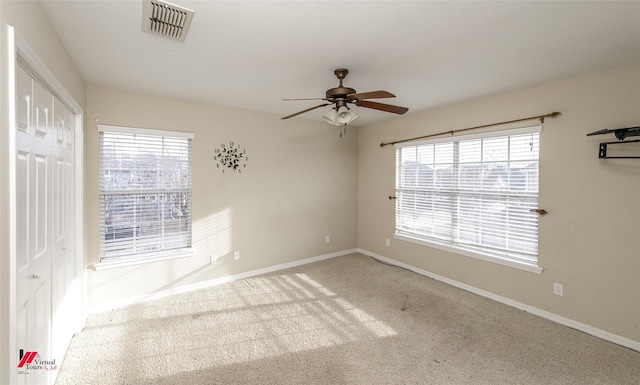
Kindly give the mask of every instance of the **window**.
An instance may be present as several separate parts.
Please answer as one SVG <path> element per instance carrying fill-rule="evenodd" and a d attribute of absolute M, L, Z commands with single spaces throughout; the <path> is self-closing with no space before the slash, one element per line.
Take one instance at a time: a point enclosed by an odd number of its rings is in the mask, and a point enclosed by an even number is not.
<path fill-rule="evenodd" d="M 191 142 L 194 134 L 111 126 L 100 126 L 100 205 L 101 239 L 100 244 L 101 262 L 120 260 L 157 258 L 182 252 L 191 248 Z"/>
<path fill-rule="evenodd" d="M 407 240 L 451 250 L 459 253 L 539 272 L 537 265 L 538 241 L 538 214 L 529 210 L 538 208 L 539 126 L 528 128 L 465 136 L 443 138 L 396 145 L 396 237 Z"/>

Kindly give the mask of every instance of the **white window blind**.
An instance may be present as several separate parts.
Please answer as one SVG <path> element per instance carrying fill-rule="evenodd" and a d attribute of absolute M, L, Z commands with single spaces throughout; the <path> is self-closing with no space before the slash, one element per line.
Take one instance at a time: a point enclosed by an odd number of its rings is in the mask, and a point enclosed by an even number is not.
<path fill-rule="evenodd" d="M 191 143 L 193 134 L 112 126 L 99 126 L 100 134 L 100 207 L 101 235 L 100 248 L 102 261 L 126 258 L 147 258 L 191 248 Z"/>
<path fill-rule="evenodd" d="M 522 129 L 501 131 L 492 133 L 401 144 L 396 148 L 396 234 L 428 243 L 453 246 L 458 249 L 535 265 L 537 261 L 538 245 L 538 214 L 529 211 L 538 207 L 539 126 Z"/>

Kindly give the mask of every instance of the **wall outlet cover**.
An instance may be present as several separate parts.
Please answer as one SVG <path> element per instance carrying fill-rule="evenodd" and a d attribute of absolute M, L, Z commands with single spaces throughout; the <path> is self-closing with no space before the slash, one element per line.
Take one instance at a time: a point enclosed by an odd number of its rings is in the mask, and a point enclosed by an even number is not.
<path fill-rule="evenodd" d="M 554 283 L 553 288 L 554 295 L 563 296 L 563 284 L 558 283 Z"/>

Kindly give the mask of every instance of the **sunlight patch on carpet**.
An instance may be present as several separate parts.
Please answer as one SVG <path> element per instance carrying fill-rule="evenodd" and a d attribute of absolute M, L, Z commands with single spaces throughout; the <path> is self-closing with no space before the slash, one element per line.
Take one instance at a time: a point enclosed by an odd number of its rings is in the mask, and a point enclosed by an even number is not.
<path fill-rule="evenodd" d="M 128 353 L 119 349 L 108 357 L 118 366 L 124 365 L 134 367 L 140 379 L 149 379 L 191 371 L 249 362 L 294 353 L 394 336 L 398 332 L 305 274 L 281 274 L 252 278 L 236 282 L 223 295 L 202 297 L 202 301 L 212 304 L 211 311 L 200 311 L 205 308 L 199 300 L 188 304 L 177 302 L 168 312 L 176 312 L 174 317 L 164 309 L 162 326 L 153 324 L 162 320 L 147 319 L 115 327 L 113 339 L 127 339 L 130 346 L 136 346 L 137 359 L 127 360 Z M 185 307 L 196 309 L 197 313 L 189 313 Z"/>

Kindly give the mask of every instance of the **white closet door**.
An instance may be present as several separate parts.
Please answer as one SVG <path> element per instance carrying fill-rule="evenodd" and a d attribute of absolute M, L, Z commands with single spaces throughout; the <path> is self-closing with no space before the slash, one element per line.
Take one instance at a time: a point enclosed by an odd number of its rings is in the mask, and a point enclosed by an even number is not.
<path fill-rule="evenodd" d="M 51 219 L 52 201 L 51 186 L 53 166 L 52 139 L 53 96 L 22 69 L 18 66 L 17 75 L 16 180 L 16 190 L 17 205 L 16 209 L 17 239 L 16 256 L 17 304 L 17 348 L 26 352 L 36 352 L 40 358 L 46 360 L 51 359 L 51 296 L 52 226 Z M 21 384 L 48 384 L 50 380 L 50 371 L 42 370 L 32 370 L 27 374 L 17 374 L 17 381 Z"/>
<path fill-rule="evenodd" d="M 78 296 L 75 290 L 79 290 L 79 282 L 74 281 L 76 272 L 74 246 L 74 228 L 73 224 L 75 203 L 74 196 L 74 153 L 73 148 L 74 126 L 74 117 L 67 107 L 58 100 L 54 98 L 53 120 L 54 124 L 53 153 L 53 168 L 52 195 L 53 202 L 52 213 L 52 236 L 53 240 L 52 257 L 52 328 L 54 332 L 52 337 L 53 357 L 61 361 L 72 337 L 75 325 L 72 318 L 77 314 L 78 306 L 77 300 Z"/>

